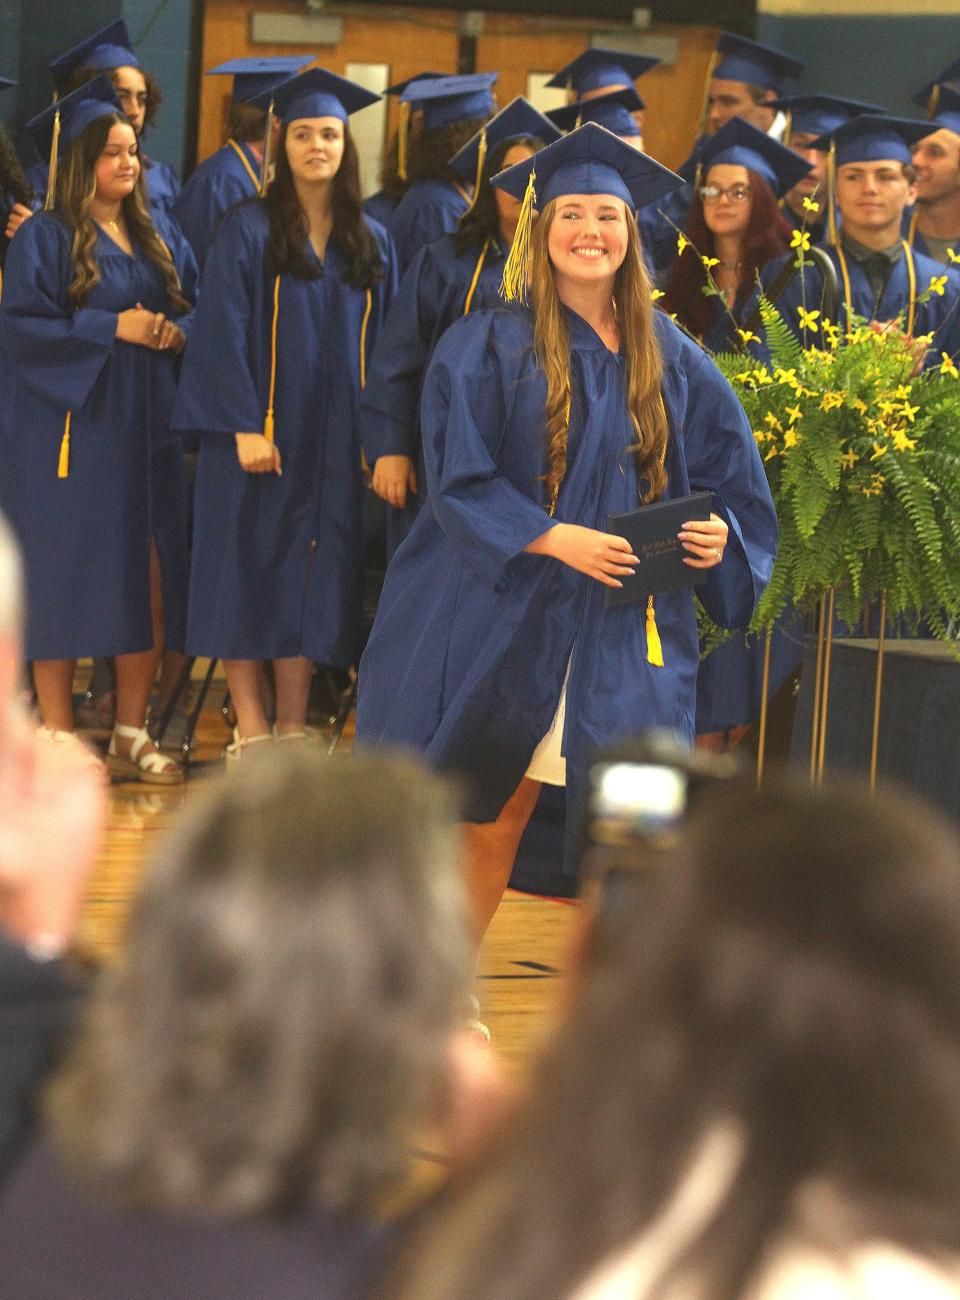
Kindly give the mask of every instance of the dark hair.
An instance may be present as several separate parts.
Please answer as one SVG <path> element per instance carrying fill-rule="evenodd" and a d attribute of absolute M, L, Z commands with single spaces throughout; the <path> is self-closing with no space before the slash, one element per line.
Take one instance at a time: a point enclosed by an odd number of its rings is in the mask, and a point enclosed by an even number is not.
<path fill-rule="evenodd" d="M 332 231 L 330 237 L 346 263 L 343 279 L 345 283 L 364 289 L 372 288 L 384 278 L 384 265 L 376 239 L 366 222 L 362 208 L 358 153 L 348 127 L 344 124 L 344 148 L 341 162 L 331 184 Z M 275 155 L 275 175 L 265 198 L 271 229 L 266 254 L 266 265 L 270 277 L 289 273 L 303 279 L 317 278 L 323 271 L 308 255 L 308 233 L 286 151 L 287 125 L 281 131 Z"/>
<path fill-rule="evenodd" d="M 9 241 L 3 232 L 10 211 L 16 203 L 31 208 L 35 197 L 33 189 L 26 178 L 12 141 L 5 128 L 0 124 L 0 219 L 2 223 L 0 230 L 0 266 L 3 265 Z"/>
<path fill-rule="evenodd" d="M 715 257 L 715 239 L 705 220 L 702 201 L 696 192 L 684 230 L 690 246 L 674 261 L 660 306 L 667 312 L 675 313 L 680 323 L 696 338 L 703 338 L 714 322 L 714 299 L 704 295 L 707 277 L 700 255 Z M 732 310 L 734 315 L 746 302 L 755 288 L 757 272 L 786 249 L 789 241 L 789 228 L 769 185 L 762 177 L 747 169 L 751 191 L 751 218 L 743 237 L 741 282 Z"/>
<path fill-rule="evenodd" d="M 163 98 L 163 94 L 158 82 L 151 72 L 136 65 L 119 65 L 136 67 L 145 80 L 146 97 L 144 129 L 154 124 Z M 77 69 L 65 80 L 62 94 L 66 95 L 97 76 L 106 75 L 113 81 L 117 68 L 101 69 L 88 65 Z"/>
<path fill-rule="evenodd" d="M 240 102 L 231 102 L 227 122 L 227 135 L 240 142 L 259 142 L 263 140 L 266 128 L 266 111 L 248 103 Z"/>
<path fill-rule="evenodd" d="M 68 304 L 73 310 L 85 306 L 91 291 L 100 279 L 100 270 L 94 255 L 98 229 L 90 214 L 90 207 L 96 193 L 95 164 L 106 146 L 111 131 L 117 124 L 133 129 L 124 115 L 116 112 L 95 118 L 68 147 L 59 162 L 56 180 L 56 210 L 72 234 L 71 259 L 74 276 L 67 293 Z M 122 200 L 122 209 L 131 239 L 162 274 L 166 297 L 177 312 L 187 312 L 191 306 L 182 294 L 180 281 L 169 250 L 155 229 L 148 205 L 141 160 L 141 168 L 135 188 Z"/>
<path fill-rule="evenodd" d="M 410 183 L 436 178 L 461 179 L 448 169 L 448 161 L 478 132 L 488 119 L 480 118 L 459 120 L 431 130 L 423 129 L 416 135 L 416 146 L 409 154 L 407 167 Z"/>
<path fill-rule="evenodd" d="M 134 911 L 125 959 L 98 987 L 78 1037 L 49 1093 L 48 1106 L 56 1142 L 76 1182 L 111 1204 L 178 1216 L 277 1216 L 318 1200 L 329 1210 L 365 1211 L 409 1171 L 412 1134 L 444 1119 L 451 1100 L 450 1043 L 466 998 L 470 958 L 458 861 L 456 815 L 448 787 L 412 759 L 368 753 L 342 760 L 281 745 L 196 797 L 156 854 Z"/>
<path fill-rule="evenodd" d="M 644 1296 L 663 1298 L 681 1277 L 701 1300 L 740 1300 L 773 1248 L 799 1242 L 841 1251 L 878 1238 L 932 1257 L 960 1250 L 960 851 L 954 828 L 911 799 L 871 797 L 864 787 L 837 779 L 818 791 L 785 778 L 769 780 L 760 795 L 746 782 L 704 794 L 678 843 L 632 853 L 635 880 L 597 924 L 570 1019 L 532 1071 L 538 1088 L 478 1168 L 445 1193 L 382 1294 L 396 1300 L 528 1300 L 566 1296 L 603 1263 L 642 1241 L 719 1135 L 729 1137 L 723 1176 L 665 1259 L 651 1257 L 658 1272 Z"/>
<path fill-rule="evenodd" d="M 454 246 L 458 256 L 472 248 L 480 248 L 488 240 L 498 240 L 500 236 L 499 217 L 494 190 L 489 180 L 501 170 L 504 157 L 515 146 L 525 146 L 535 153 L 543 148 L 544 142 L 530 134 L 503 140 L 493 147 L 487 155 L 481 177 L 477 198 L 472 208 L 462 216 L 453 237 Z"/>

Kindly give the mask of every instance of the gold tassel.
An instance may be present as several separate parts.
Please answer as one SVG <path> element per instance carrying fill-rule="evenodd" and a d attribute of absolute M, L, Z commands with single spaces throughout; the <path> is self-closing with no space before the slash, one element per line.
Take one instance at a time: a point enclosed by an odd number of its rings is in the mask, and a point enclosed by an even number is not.
<path fill-rule="evenodd" d="M 69 474 L 70 434 L 72 412 L 68 411 L 66 415 L 64 429 L 60 446 L 57 476 L 60 479 L 68 478 Z"/>
<path fill-rule="evenodd" d="M 261 198 L 267 193 L 270 162 L 270 150 L 272 135 L 272 128 L 274 116 L 274 101 L 271 99 L 267 112 L 262 155 L 262 163 L 259 187 L 259 194 Z"/>
<path fill-rule="evenodd" d="M 399 108 L 399 116 L 397 132 L 397 174 L 399 179 L 404 182 L 408 181 L 408 136 L 411 111 L 410 101 L 401 101 Z"/>
<path fill-rule="evenodd" d="M 700 114 L 696 134 L 697 139 L 704 134 L 708 113 L 710 86 L 714 71 L 720 61 L 720 51 L 715 49 L 712 53 L 708 62 Z"/>
<path fill-rule="evenodd" d="M 271 367 L 268 406 L 264 421 L 263 436 L 274 443 L 275 424 L 274 413 L 274 405 L 277 369 L 277 344 L 279 309 L 280 279 L 278 274 L 275 278 L 274 291 L 274 301 L 271 332 Z"/>
<path fill-rule="evenodd" d="M 662 644 L 656 621 L 653 595 L 649 595 L 646 614 L 647 662 L 654 666 L 664 667 Z"/>
<path fill-rule="evenodd" d="M 695 193 L 698 193 L 701 187 L 701 183 L 703 178 L 703 167 L 702 162 L 698 161 L 695 168 L 694 187 Z"/>
<path fill-rule="evenodd" d="M 583 125 L 583 121 L 582 110 L 577 116 L 574 129 L 578 129 Z"/>
<path fill-rule="evenodd" d="M 61 131 L 61 118 L 59 107 L 54 115 L 51 150 L 48 173 L 47 189 L 44 202 L 44 210 L 49 212 L 55 206 L 58 165 L 59 143 Z"/>
<path fill-rule="evenodd" d="M 936 83 L 932 89 L 927 108 L 927 115 L 928 119 L 933 119 L 936 115 L 938 110 L 940 95 L 940 84 Z"/>
<path fill-rule="evenodd" d="M 482 179 L 487 153 L 487 142 L 486 129 L 482 128 L 478 145 L 478 152 L 473 195 L 468 207 L 460 220 L 473 210 L 476 205 L 481 192 Z"/>
<path fill-rule="evenodd" d="M 529 270 L 530 244 L 534 209 L 536 199 L 536 169 L 531 169 L 518 220 L 515 236 L 504 266 L 500 295 L 506 302 L 526 302 L 526 298 Z"/>
<path fill-rule="evenodd" d="M 792 136 L 792 111 L 788 109 L 785 115 L 785 123 L 782 142 L 785 147 L 790 147 L 790 143 Z"/>
<path fill-rule="evenodd" d="M 906 243 L 912 247 L 914 245 L 919 213 L 919 209 L 915 206 L 910 219 L 906 241 Z"/>
<path fill-rule="evenodd" d="M 836 147 L 835 140 L 831 139 L 827 162 L 827 220 L 828 242 L 836 248 L 838 242 L 835 207 L 836 201 Z"/>

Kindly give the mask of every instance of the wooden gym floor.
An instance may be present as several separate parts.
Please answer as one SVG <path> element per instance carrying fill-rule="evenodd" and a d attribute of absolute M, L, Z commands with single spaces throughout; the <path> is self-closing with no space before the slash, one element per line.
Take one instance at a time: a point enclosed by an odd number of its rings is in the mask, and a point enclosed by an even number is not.
<path fill-rule="evenodd" d="M 521 1077 L 535 1045 L 549 1024 L 561 992 L 569 949 L 577 921 L 577 906 L 509 891 L 489 931 L 480 958 L 477 989 L 482 1017 L 490 1027 L 497 1051 L 511 1074 Z M 125 922 L 147 858 L 157 850 L 179 807 L 191 797 L 199 779 L 222 768 L 221 753 L 230 736 L 219 710 L 224 691 L 223 681 L 216 679 L 200 718 L 191 772 L 183 787 L 166 788 L 130 783 L 112 784 L 106 840 L 84 905 L 78 947 L 98 961 L 114 961 L 123 944 Z M 350 747 L 352 734 L 349 724 L 340 747 Z"/>

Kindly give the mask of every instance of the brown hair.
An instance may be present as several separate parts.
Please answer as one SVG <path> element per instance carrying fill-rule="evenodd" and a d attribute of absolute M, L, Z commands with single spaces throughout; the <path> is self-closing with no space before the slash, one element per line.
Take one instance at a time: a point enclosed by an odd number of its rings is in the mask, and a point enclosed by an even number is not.
<path fill-rule="evenodd" d="M 331 183 L 332 240 L 346 263 L 343 281 L 359 288 L 371 288 L 383 279 L 384 267 L 378 244 L 363 215 L 358 153 L 348 126 L 343 123 L 344 149 L 340 165 Z M 289 273 L 303 279 L 317 278 L 323 271 L 307 254 L 308 233 L 286 150 L 287 126 L 283 126 L 277 146 L 274 177 L 267 194 L 266 201 L 270 224 L 270 233 L 266 257 L 268 273 L 273 276 Z"/>
<path fill-rule="evenodd" d="M 124 961 L 98 986 L 76 1040 L 48 1096 L 54 1138 L 74 1180 L 111 1204 L 185 1216 L 278 1216 L 319 1200 L 327 1210 L 366 1211 L 409 1172 L 412 1134 L 442 1120 L 451 1101 L 450 1044 L 468 992 L 470 953 L 459 867 L 456 810 L 448 786 L 410 758 L 365 753 L 339 760 L 282 745 L 196 796 L 156 855 L 133 913 Z"/>
<path fill-rule="evenodd" d="M 146 93 L 144 128 L 154 124 L 163 98 L 163 93 L 155 77 L 145 69 L 136 65 L 128 65 L 136 68 L 144 78 Z M 77 69 L 65 80 L 62 95 L 67 94 L 99 75 L 107 75 L 113 82 L 117 68 L 102 69 L 87 65 Z"/>
<path fill-rule="evenodd" d="M 262 142 L 266 128 L 266 111 L 248 103 L 242 102 L 231 102 L 227 120 L 227 136 L 241 142 Z"/>
<path fill-rule="evenodd" d="M 416 136 L 416 145 L 409 153 L 407 167 L 410 183 L 435 178 L 455 179 L 461 183 L 460 178 L 447 167 L 448 162 L 482 127 L 488 119 L 482 118 L 458 120 L 433 129 L 422 129 Z"/>
<path fill-rule="evenodd" d="M 669 430 L 661 393 L 662 359 L 655 331 L 651 287 L 642 252 L 639 233 L 632 212 L 625 208 L 628 243 L 625 258 L 617 273 L 614 290 L 616 314 L 626 358 L 627 405 L 638 440 L 627 449 L 634 453 L 641 501 L 655 501 L 662 495 L 668 482 L 663 464 Z M 546 478 L 549 498 L 554 502 L 567 469 L 567 444 L 572 394 L 568 332 L 549 257 L 548 235 L 559 201 L 551 199 L 533 225 L 531 236 L 531 276 L 535 353 L 547 379 L 546 422 L 548 468 Z"/>
<path fill-rule="evenodd" d="M 497 242 L 500 238 L 500 223 L 495 193 L 489 180 L 501 170 L 505 156 L 516 146 L 524 146 L 534 154 L 544 147 L 544 143 L 540 138 L 530 135 L 520 135 L 501 141 L 491 149 L 486 158 L 482 172 L 477 197 L 472 207 L 460 218 L 457 229 L 452 236 L 457 254 L 481 247 L 488 238 Z"/>
<path fill-rule="evenodd" d="M 95 118 L 69 146 L 59 164 L 56 182 L 57 210 L 72 233 L 71 255 L 74 277 L 68 289 L 67 302 L 72 309 L 84 307 L 91 291 L 100 280 L 100 270 L 94 255 L 98 228 L 89 213 L 96 191 L 94 168 L 107 143 L 110 132 L 115 125 L 131 126 L 125 116 L 117 112 Z M 156 232 L 147 204 L 142 166 L 135 188 L 122 200 L 122 211 L 131 239 L 162 274 L 166 297 L 177 312 L 187 312 L 190 305 L 182 293 L 179 277 L 168 249 Z"/>

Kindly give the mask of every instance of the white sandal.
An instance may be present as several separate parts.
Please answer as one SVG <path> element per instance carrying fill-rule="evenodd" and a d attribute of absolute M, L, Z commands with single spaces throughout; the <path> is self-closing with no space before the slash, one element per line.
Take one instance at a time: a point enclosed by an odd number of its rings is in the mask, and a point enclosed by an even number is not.
<path fill-rule="evenodd" d="M 278 743 L 299 742 L 303 743 L 316 741 L 322 738 L 321 732 L 317 728 L 310 726 L 305 726 L 294 731 L 280 732 L 274 723 L 273 732 L 273 739 Z"/>
<path fill-rule="evenodd" d="M 274 738 L 272 734 L 264 733 L 244 738 L 240 736 L 239 729 L 234 726 L 233 733 L 233 742 L 226 746 L 225 753 L 226 763 L 228 770 L 253 755 L 244 752 L 253 746 L 268 742 L 272 743 Z"/>
<path fill-rule="evenodd" d="M 136 728 L 117 724 L 112 732 L 106 760 L 107 768 L 111 775 L 150 784 L 163 785 L 181 784 L 185 778 L 182 767 L 170 757 L 161 753 L 145 728 Z M 132 740 L 129 756 L 118 754 L 116 748 L 117 736 Z"/>

